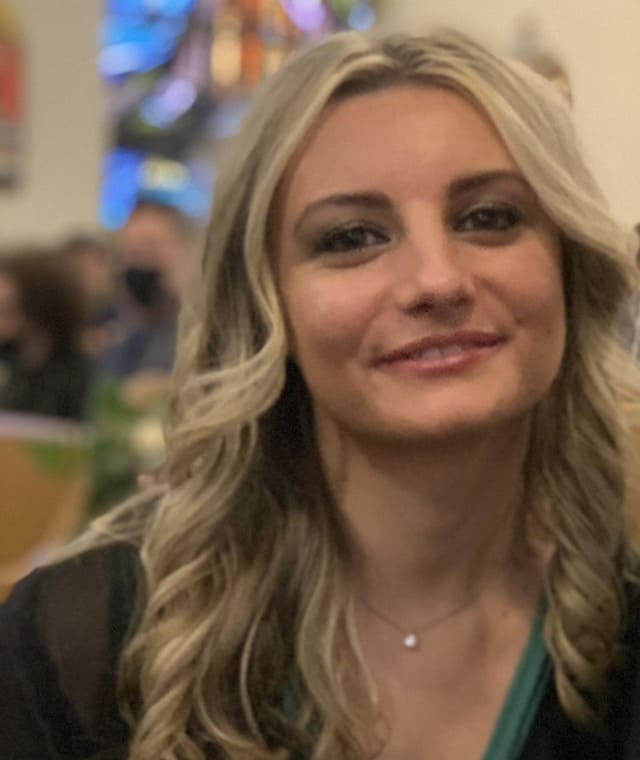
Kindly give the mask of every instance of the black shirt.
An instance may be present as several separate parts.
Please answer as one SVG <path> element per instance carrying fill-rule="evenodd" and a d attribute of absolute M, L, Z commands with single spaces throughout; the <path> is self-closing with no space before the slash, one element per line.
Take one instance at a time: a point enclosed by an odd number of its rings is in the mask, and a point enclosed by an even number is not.
<path fill-rule="evenodd" d="M 0 361 L 0 409 L 10 411 L 80 420 L 86 418 L 88 397 L 92 379 L 93 369 L 90 359 L 79 352 L 72 352 L 66 355 L 50 357 L 45 363 L 37 367 L 29 368 L 22 367 L 16 362 Z"/>
<path fill-rule="evenodd" d="M 142 584 L 137 551 L 121 543 L 93 550 L 59 564 L 36 571 L 18 585 L 7 602 L 0 607 L 0 757 L 4 760 L 126 760 L 130 731 L 118 712 L 115 687 L 119 655 L 136 614 L 137 601 L 142 597 Z M 552 682 L 548 687 L 520 760 L 640 760 L 640 684 L 637 656 L 640 652 L 640 607 L 634 603 L 626 642 L 628 654 L 626 666 L 617 678 L 615 692 L 622 696 L 611 705 L 611 714 L 604 729 L 584 733 L 571 724 L 559 704 Z"/>

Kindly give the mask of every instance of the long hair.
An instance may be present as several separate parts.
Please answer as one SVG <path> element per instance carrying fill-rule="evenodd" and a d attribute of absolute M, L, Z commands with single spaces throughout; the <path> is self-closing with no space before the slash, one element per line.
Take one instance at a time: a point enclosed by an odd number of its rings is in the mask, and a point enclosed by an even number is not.
<path fill-rule="evenodd" d="M 177 364 L 166 431 L 168 459 L 159 484 L 98 521 L 82 545 L 120 538 L 138 543 L 146 578 L 145 604 L 135 632 L 124 653 L 122 683 L 134 729 L 131 760 L 202 760 L 206 749 L 221 758 L 286 758 L 297 752 L 317 760 L 363 757 L 361 741 L 377 709 L 354 631 L 346 551 L 338 515 L 325 484 L 313 435 L 309 401 L 302 378 L 287 360 L 286 331 L 269 258 L 269 229 L 274 197 L 285 168 L 324 108 L 338 100 L 404 84 L 446 87 L 472 102 L 490 119 L 562 237 L 568 335 L 562 367 L 548 398 L 535 410 L 525 473 L 531 531 L 551 548 L 546 583 L 549 604 L 545 630 L 561 704 L 576 722 L 590 720 L 603 700 L 625 622 L 624 578 L 636 568 L 624 506 L 627 489 L 625 427 L 620 410 L 626 391 L 615 356 L 618 313 L 633 287 L 629 237 L 612 217 L 580 153 L 566 104 L 550 85 L 521 66 L 503 61 L 455 32 L 439 32 L 423 38 L 398 37 L 375 41 L 356 33 L 340 34 L 296 57 L 263 86 L 221 167 L 198 283 L 186 298 L 181 317 Z"/>

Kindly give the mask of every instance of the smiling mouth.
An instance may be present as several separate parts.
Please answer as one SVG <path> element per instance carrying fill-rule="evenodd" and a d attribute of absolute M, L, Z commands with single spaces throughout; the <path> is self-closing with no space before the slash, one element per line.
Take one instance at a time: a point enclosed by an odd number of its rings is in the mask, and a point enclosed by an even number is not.
<path fill-rule="evenodd" d="M 472 332 L 467 332 L 444 336 L 435 336 L 408 344 L 397 350 L 381 357 L 375 364 L 390 364 L 406 362 L 431 361 L 436 361 L 464 355 L 490 349 L 503 342 L 504 338 L 496 333 Z"/>
<path fill-rule="evenodd" d="M 470 350 L 482 347 L 477 344 L 454 344 L 444 347 L 430 347 L 420 350 L 415 351 L 405 357 L 406 360 L 434 360 L 462 354 Z"/>

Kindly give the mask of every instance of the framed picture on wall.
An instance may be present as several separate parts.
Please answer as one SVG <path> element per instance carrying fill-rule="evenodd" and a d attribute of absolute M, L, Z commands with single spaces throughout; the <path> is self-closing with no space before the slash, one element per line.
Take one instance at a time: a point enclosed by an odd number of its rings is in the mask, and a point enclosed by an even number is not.
<path fill-rule="evenodd" d="M 0 0 L 0 189 L 14 187 L 19 181 L 21 172 L 23 113 L 22 103 L 23 97 L 23 81 L 22 76 L 23 54 L 17 20 L 4 1 Z"/>

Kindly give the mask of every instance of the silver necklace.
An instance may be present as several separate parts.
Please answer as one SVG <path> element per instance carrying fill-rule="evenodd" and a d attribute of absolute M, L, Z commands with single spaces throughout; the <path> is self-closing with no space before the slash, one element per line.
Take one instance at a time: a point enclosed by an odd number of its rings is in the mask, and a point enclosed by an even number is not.
<path fill-rule="evenodd" d="M 402 634 L 402 644 L 406 650 L 416 650 L 420 648 L 424 634 L 430 630 L 471 606 L 478 596 L 479 592 L 469 597 L 459 605 L 450 610 L 445 613 L 433 618 L 418 628 L 408 629 L 400 625 L 382 613 L 373 606 L 365 599 L 360 596 L 360 601 L 368 610 L 372 614 Z"/>

